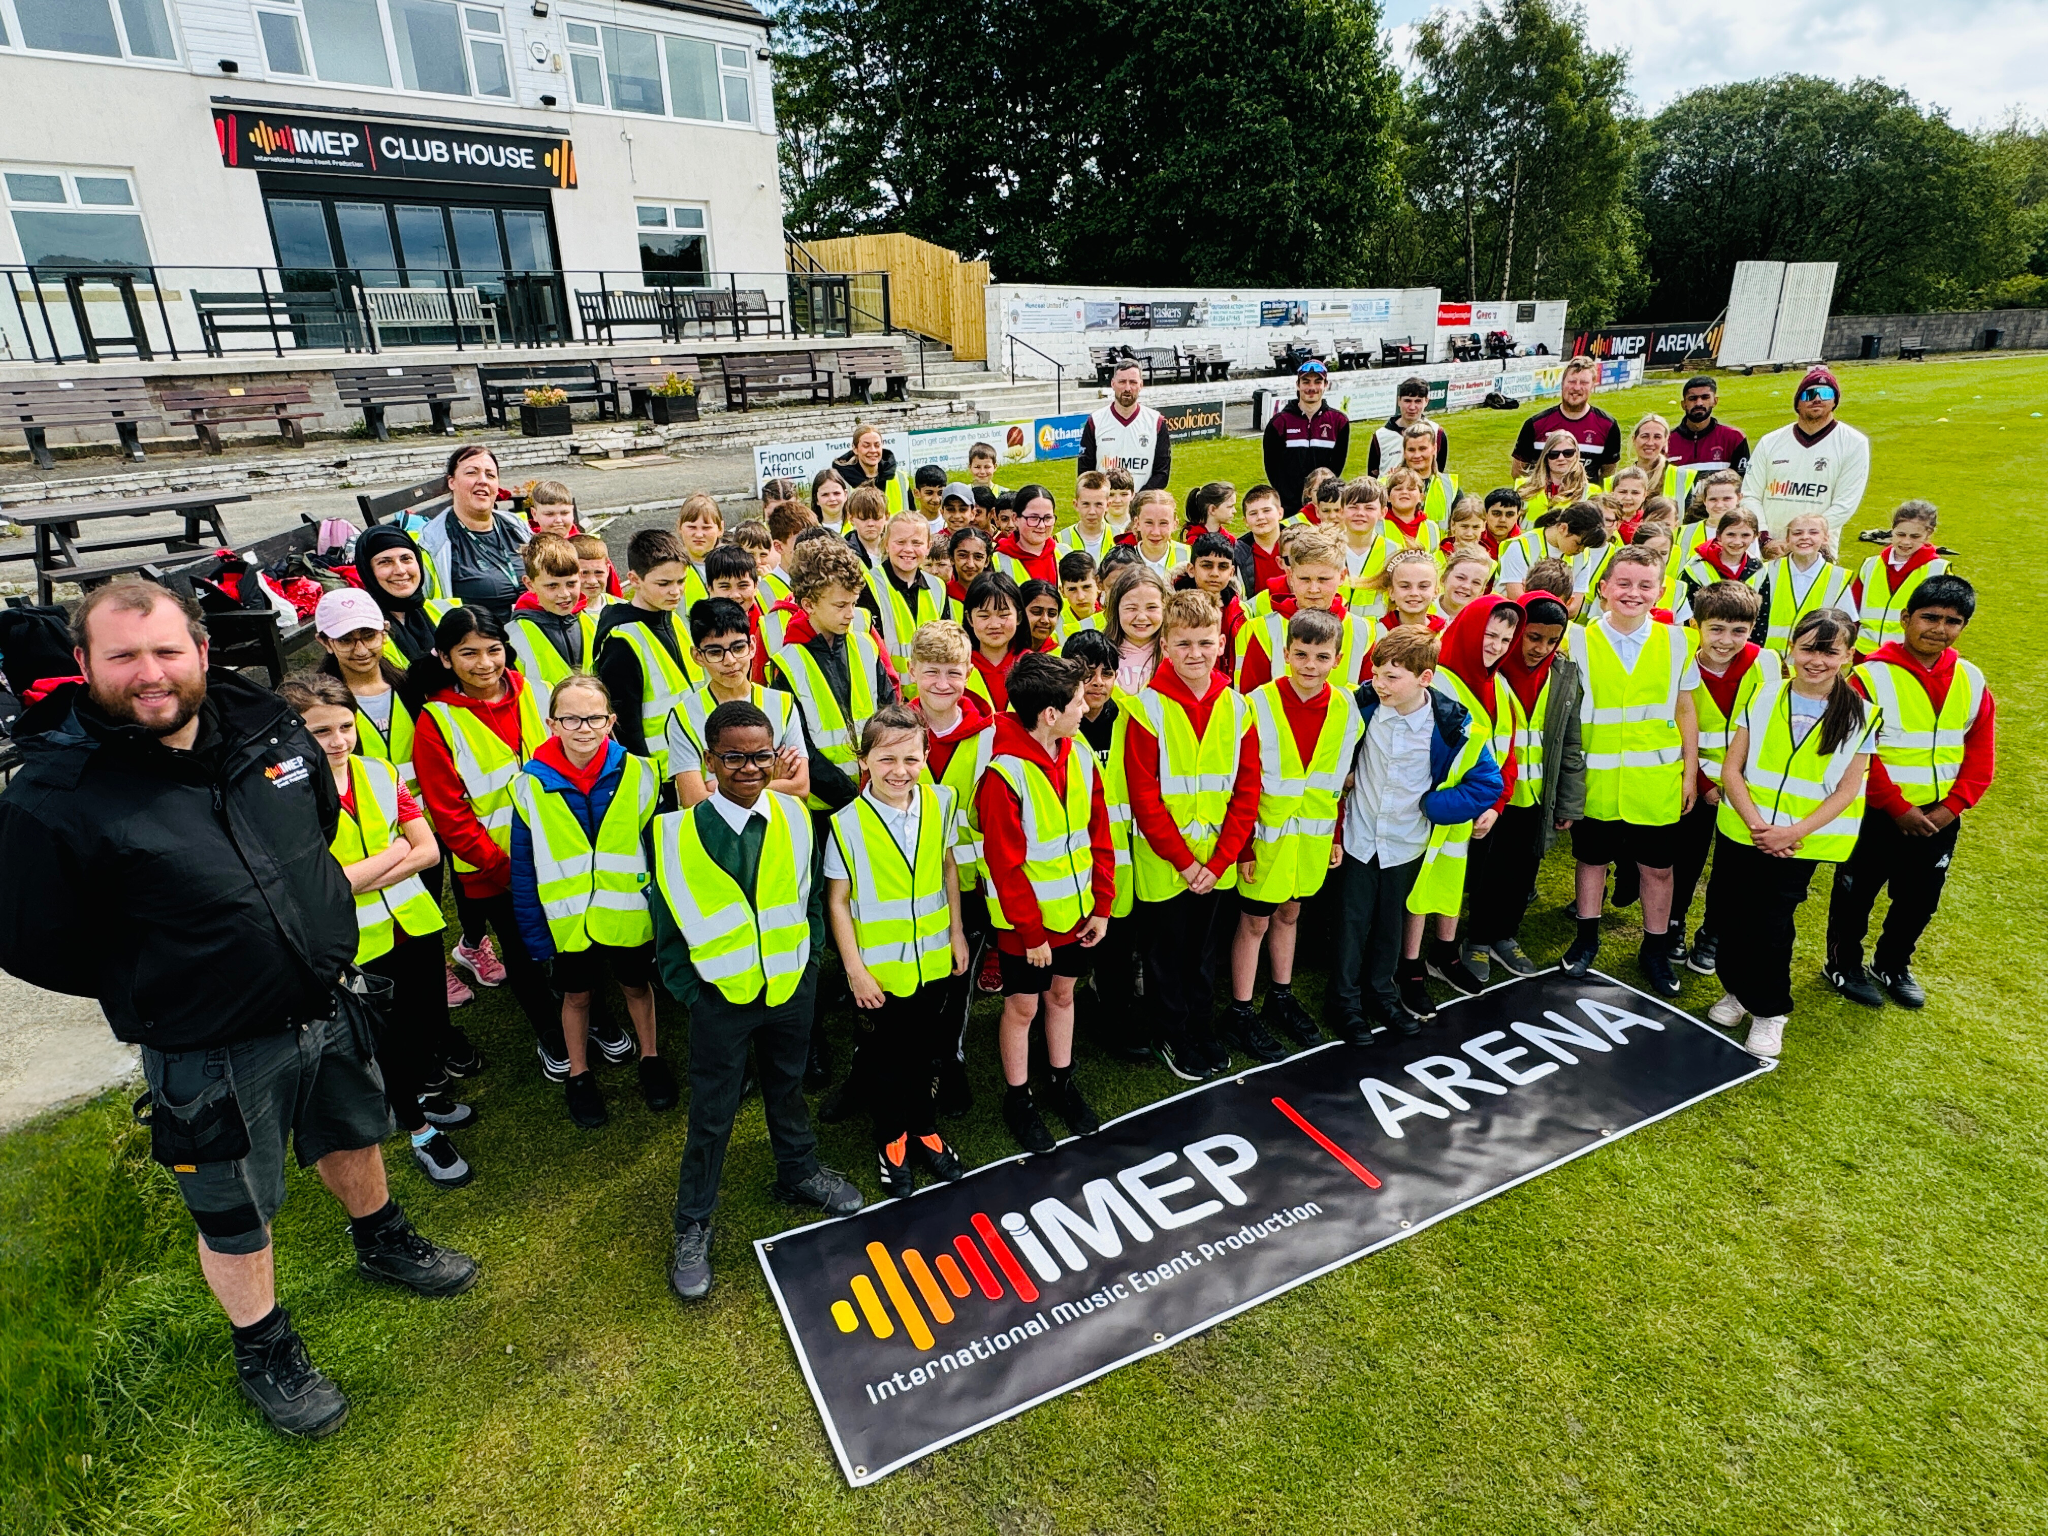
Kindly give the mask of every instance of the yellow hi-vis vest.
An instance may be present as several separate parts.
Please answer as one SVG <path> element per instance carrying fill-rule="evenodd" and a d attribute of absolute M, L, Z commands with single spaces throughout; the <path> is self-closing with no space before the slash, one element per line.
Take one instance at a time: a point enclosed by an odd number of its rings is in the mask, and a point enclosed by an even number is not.
<path fill-rule="evenodd" d="M 929 572 L 918 571 L 915 604 L 905 600 L 891 578 L 884 563 L 869 569 L 865 578 L 880 615 L 880 640 L 905 683 L 905 698 L 914 697 L 914 689 L 907 681 L 912 641 L 919 626 L 948 616 L 949 600 L 943 588 Z"/>
<path fill-rule="evenodd" d="M 1793 629 L 1806 614 L 1824 608 L 1840 609 L 1853 616 L 1852 577 L 1848 571 L 1820 557 L 1818 570 L 1814 571 L 1802 597 L 1796 593 L 1791 558 L 1787 556 L 1768 563 L 1765 569 L 1769 587 L 1765 647 L 1781 655 L 1788 650 Z"/>
<path fill-rule="evenodd" d="M 808 815 L 787 796 L 766 792 L 767 824 L 753 892 L 747 892 L 710 856 L 696 827 L 697 813 L 717 815 L 705 802 L 684 811 L 666 813 L 654 818 L 655 882 L 690 951 L 690 959 L 699 976 L 736 1007 L 765 998 L 766 1006 L 780 1006 L 794 994 L 810 961 L 811 935 L 808 907 L 811 885 L 812 830 Z"/>
<path fill-rule="evenodd" d="M 1094 540 L 1089 540 L 1077 523 L 1061 531 L 1054 539 L 1055 547 L 1063 555 L 1075 552 L 1086 552 L 1099 564 L 1104 555 L 1116 543 L 1116 536 L 1105 523 L 1102 530 Z"/>
<path fill-rule="evenodd" d="M 805 645 L 785 645 L 775 656 L 774 664 L 787 683 L 801 710 L 810 747 L 853 777 L 860 731 L 876 709 L 875 680 L 881 650 L 870 632 L 857 625 L 844 636 L 847 653 L 850 711 L 843 711 L 821 668 Z M 805 802 L 813 810 L 827 810 L 831 808 L 813 792 Z"/>
<path fill-rule="evenodd" d="M 384 762 L 392 766 L 409 793 L 419 794 L 413 759 L 413 745 L 416 731 L 415 718 L 392 690 L 389 733 L 381 730 L 374 719 L 357 704 L 356 708 L 357 754 L 365 758 Z"/>
<path fill-rule="evenodd" d="M 917 832 L 913 857 L 908 857 L 865 793 L 832 815 L 830 826 L 849 876 L 849 907 L 860 957 L 882 991 L 896 997 L 910 997 L 924 985 L 950 976 L 952 965 L 950 913 L 943 876 L 943 859 L 953 806 L 950 790 L 920 786 L 916 792 Z"/>
<path fill-rule="evenodd" d="M 500 849 L 509 852 L 514 783 L 522 764 L 536 752 L 548 734 L 535 703 L 532 689 L 514 681 L 514 674 L 507 674 L 507 684 L 519 690 L 520 746 L 517 754 L 471 711 L 429 701 L 423 711 L 434 720 L 445 740 L 473 814 Z M 453 854 L 454 867 L 458 873 L 476 872 L 478 867 Z"/>
<path fill-rule="evenodd" d="M 514 809 L 530 835 L 538 898 L 557 953 L 579 953 L 595 944 L 631 949 L 652 942 L 653 932 L 646 891 L 651 876 L 640 836 L 654 815 L 661 782 L 646 759 L 626 753 L 621 780 L 592 843 L 579 820 L 560 794 L 545 787 L 533 773 L 522 771 L 514 782 Z"/>
<path fill-rule="evenodd" d="M 1923 808 L 1935 805 L 1946 797 L 1959 775 L 1967 732 L 1976 720 L 1986 691 L 1983 674 L 1975 665 L 1958 657 L 1945 700 L 1938 714 L 1925 688 L 1913 679 L 1899 676 L 1906 669 L 1894 662 L 1871 661 L 1859 665 L 1855 670 L 1882 718 L 1875 748 L 1889 778 L 1910 805 Z"/>
<path fill-rule="evenodd" d="M 1692 691 L 1697 721 L 1699 769 L 1702 776 L 1718 785 L 1721 781 L 1722 763 L 1735 726 L 1764 683 L 1767 675 L 1775 677 L 1777 665 L 1771 653 L 1765 652 L 1757 657 L 1738 684 L 1732 712 L 1724 715 L 1704 680 Z"/>
<path fill-rule="evenodd" d="M 553 690 L 575 670 L 540 627 L 528 618 L 516 612 L 507 626 L 507 634 L 521 674 L 526 678 L 544 719 L 549 714 Z M 575 617 L 582 634 L 583 671 L 595 670 L 595 619 L 593 611 L 587 608 Z"/>
<path fill-rule="evenodd" d="M 1388 594 L 1370 585 L 1383 571 L 1390 556 L 1404 546 L 1396 536 L 1385 531 L 1383 523 L 1356 574 L 1351 573 L 1349 565 L 1350 550 L 1347 542 L 1345 575 L 1340 579 L 1338 591 L 1348 611 L 1367 621 L 1383 617 L 1388 605 Z"/>
<path fill-rule="evenodd" d="M 1067 752 L 1065 796 L 1057 795 L 1043 767 L 1011 753 L 992 755 L 987 770 L 1001 776 L 1018 795 L 1026 852 L 1021 874 L 1030 884 L 1039 907 L 1041 927 L 1049 934 L 1071 933 L 1094 913 L 1091 823 L 1096 767 L 1092 751 L 1076 740 Z M 998 928 L 1013 929 L 1016 924 L 1003 912 L 995 884 L 991 880 L 986 895 L 990 923 Z"/>
<path fill-rule="evenodd" d="M 1105 628 L 1107 615 L 1105 611 L 1099 608 L 1092 614 L 1085 616 L 1076 615 L 1068 604 L 1062 601 L 1057 632 L 1058 638 L 1062 641 L 1083 630 L 1101 631 Z"/>
<path fill-rule="evenodd" d="M 1516 776 L 1508 801 L 1509 807 L 1528 807 L 1541 805 L 1545 773 L 1544 739 L 1555 669 L 1555 664 L 1546 672 L 1533 710 L 1525 710 L 1514 690 L 1497 678 L 1497 690 L 1505 694 L 1513 722 Z"/>
<path fill-rule="evenodd" d="M 1456 916 L 1461 909 L 1473 822 L 1433 824 L 1420 871 L 1408 898 L 1407 911 Z M 1496 700 L 1503 705 L 1496 721 L 1481 706 L 1464 681 L 1440 666 L 1432 679 L 1436 690 L 1457 701 L 1467 711 L 1466 739 L 1441 788 L 1449 788 L 1462 781 L 1479 759 L 1482 750 L 1490 748 L 1503 773 L 1515 730 L 1516 709 L 1502 697 L 1513 698 L 1507 684 L 1496 682 Z"/>
<path fill-rule="evenodd" d="M 1304 763 L 1279 690 L 1293 686 L 1278 679 L 1250 693 L 1248 701 L 1260 751 L 1261 785 L 1255 841 L 1256 867 L 1253 882 L 1239 886 L 1245 898 L 1274 904 L 1314 895 L 1325 882 L 1337 827 L 1339 799 L 1364 727 L 1353 696 L 1343 688 L 1330 688 L 1324 720 L 1310 759 Z"/>
<path fill-rule="evenodd" d="M 1286 662 L 1287 633 L 1292 616 L 1270 611 L 1240 626 L 1232 684 L 1242 690 L 1244 679 L 1244 664 L 1254 639 L 1265 649 L 1272 681 L 1292 674 Z M 1368 659 L 1373 640 L 1373 621 L 1349 611 L 1339 621 L 1341 628 L 1337 665 L 1329 676 L 1332 687 L 1357 687 L 1369 671 Z"/>
<path fill-rule="evenodd" d="M 1583 644 L 1586 676 L 1580 711 L 1586 771 L 1586 818 L 1655 826 L 1677 823 L 1683 804 L 1683 752 L 1675 709 L 1695 636 L 1650 619 L 1651 633 L 1643 640 L 1633 669 L 1625 668 L 1603 624 L 1588 626 Z"/>
<path fill-rule="evenodd" d="M 669 715 L 698 681 L 679 663 L 660 639 L 645 623 L 627 623 L 610 630 L 605 643 L 622 643 L 634 652 L 640 663 L 642 694 L 637 702 L 643 737 L 658 778 L 667 778 L 666 726 Z M 636 701 L 614 701 L 620 709 L 632 709 Z"/>
<path fill-rule="evenodd" d="M 1136 884 L 1132 848 L 1136 834 L 1129 791 L 1124 748 L 1131 709 L 1128 696 L 1116 696 L 1118 716 L 1112 730 L 1111 747 L 1105 760 L 1099 763 L 1113 852 L 1114 891 L 1110 913 L 1111 918 L 1128 917 L 1134 909 Z"/>
<path fill-rule="evenodd" d="M 960 888 L 963 893 L 976 889 L 984 871 L 983 854 L 976 796 L 981 777 L 989 765 L 994 735 L 992 725 L 975 733 L 971 743 L 956 744 L 943 775 L 935 782 L 927 766 L 919 772 L 919 785 L 942 784 L 952 795 L 955 808 L 955 836 L 953 851 Z"/>
<path fill-rule="evenodd" d="M 1867 656 L 1887 642 L 1903 641 L 1903 621 L 1906 603 L 1925 579 L 1948 572 L 1948 560 L 1939 557 L 1909 572 L 1897 590 L 1893 591 L 1885 568 L 1886 554 L 1882 551 L 1866 560 L 1860 571 L 1861 598 L 1857 613 L 1859 624 L 1857 654 Z"/>
<path fill-rule="evenodd" d="M 349 765 L 355 815 L 341 814 L 330 846 L 334 857 L 343 868 L 382 852 L 398 837 L 397 775 L 387 762 L 352 756 Z M 359 937 L 355 963 L 364 965 L 391 951 L 395 944 L 394 925 L 415 938 L 441 930 L 445 923 L 439 907 L 416 874 L 383 889 L 354 894 Z"/>
<path fill-rule="evenodd" d="M 1185 707 L 1148 686 L 1132 700 L 1129 712 L 1151 731 L 1158 745 L 1161 801 L 1180 831 L 1195 863 L 1206 863 L 1215 849 L 1236 781 L 1240 746 L 1252 720 L 1245 696 L 1226 689 L 1214 702 L 1206 731 L 1198 738 Z M 1137 901 L 1166 901 L 1187 889 L 1178 870 L 1152 849 L 1149 842 L 1134 826 L 1132 839 Z M 1234 863 L 1218 879 L 1216 889 L 1233 889 L 1238 878 Z"/>
<path fill-rule="evenodd" d="M 756 602 L 764 613 L 777 603 L 788 600 L 791 594 L 787 575 L 777 568 L 757 568 L 756 582 L 757 592 Z"/>
<path fill-rule="evenodd" d="M 1823 754 L 1819 747 L 1823 726 L 1816 721 L 1796 747 L 1792 744 L 1790 706 L 1792 685 L 1781 682 L 1759 690 L 1737 717 L 1735 725 L 1748 731 L 1747 758 L 1742 775 L 1759 816 L 1771 826 L 1793 826 L 1810 815 L 1841 785 L 1856 756 L 1870 752 L 1880 726 L 1878 707 L 1866 707 L 1864 723 L 1832 753 Z M 1848 858 L 1857 842 L 1866 801 L 1861 784 L 1854 799 L 1836 819 L 1803 838 L 1791 856 L 1800 859 L 1840 863 Z M 1717 830 L 1737 843 L 1752 844 L 1749 828 L 1725 799 L 1716 816 Z"/>
<path fill-rule="evenodd" d="M 713 697 L 710 684 L 706 683 L 684 695 L 672 713 L 663 735 L 668 757 L 667 774 L 672 778 L 692 766 L 701 770 L 701 761 L 704 754 L 705 726 L 709 716 L 721 703 Z M 750 684 L 747 700 L 765 713 L 771 722 L 771 739 L 779 745 L 788 729 L 790 714 L 795 706 L 791 695 L 759 684 Z M 695 761 L 678 760 L 678 749 L 686 746 L 695 756 Z"/>
<path fill-rule="evenodd" d="M 1417 549 L 1436 555 L 1444 535 L 1441 522 L 1436 516 L 1430 515 L 1432 499 L 1426 492 L 1423 508 L 1426 515 L 1412 541 L 1396 522 L 1389 511 L 1382 523 L 1383 537 L 1393 542 L 1395 549 Z M 1432 489 L 1444 477 L 1438 476 L 1432 482 Z"/>
<path fill-rule="evenodd" d="M 460 604 L 446 599 L 430 598 L 422 601 L 422 611 L 430 625 L 436 625 Z M 382 650 L 383 657 L 402 672 L 411 665 L 393 634 L 388 627 Z M 431 570 L 431 566 L 423 566 L 423 571 Z M 432 581 L 425 581 L 426 585 L 431 589 Z"/>

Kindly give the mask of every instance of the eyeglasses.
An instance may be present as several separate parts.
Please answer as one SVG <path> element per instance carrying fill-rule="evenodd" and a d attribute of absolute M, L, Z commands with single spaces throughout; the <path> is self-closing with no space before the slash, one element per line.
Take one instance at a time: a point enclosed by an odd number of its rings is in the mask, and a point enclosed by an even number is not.
<path fill-rule="evenodd" d="M 567 730 L 601 730 L 609 724 L 613 717 L 610 713 L 590 716 L 551 716 L 553 724 Z"/>
<path fill-rule="evenodd" d="M 1029 513 L 1018 515 L 1016 521 L 1036 525 L 1049 525 L 1055 521 L 1055 515 L 1051 513 Z"/>
<path fill-rule="evenodd" d="M 359 630 L 339 637 L 328 636 L 330 643 L 338 647 L 352 649 L 362 649 L 381 648 L 384 641 L 383 631 L 371 630 Z"/>
<path fill-rule="evenodd" d="M 715 754 L 718 762 L 729 771 L 736 772 L 748 767 L 768 768 L 775 762 L 777 754 L 774 750 L 749 753 L 733 752 L 722 752 Z"/>
<path fill-rule="evenodd" d="M 699 654 L 708 662 L 717 662 L 746 655 L 751 651 L 751 638 L 738 640 L 722 646 L 717 645 L 701 646 L 697 647 Z"/>

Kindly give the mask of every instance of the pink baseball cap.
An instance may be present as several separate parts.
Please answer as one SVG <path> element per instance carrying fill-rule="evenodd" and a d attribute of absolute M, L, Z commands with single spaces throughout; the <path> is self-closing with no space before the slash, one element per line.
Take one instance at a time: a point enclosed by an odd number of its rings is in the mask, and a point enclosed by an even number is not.
<path fill-rule="evenodd" d="M 334 640 L 362 629 L 383 630 L 386 622 L 383 614 L 373 599 L 364 591 L 353 588 L 341 588 L 325 592 L 318 601 L 314 617 L 316 635 Z"/>

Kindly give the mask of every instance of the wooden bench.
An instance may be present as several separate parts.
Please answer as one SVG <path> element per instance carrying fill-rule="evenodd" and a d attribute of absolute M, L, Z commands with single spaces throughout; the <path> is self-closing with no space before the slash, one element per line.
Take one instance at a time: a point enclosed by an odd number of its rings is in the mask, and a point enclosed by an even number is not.
<path fill-rule="evenodd" d="M 505 428 L 509 423 L 507 399 L 517 406 L 528 389 L 557 388 L 567 395 L 569 403 L 595 402 L 600 420 L 619 416 L 618 388 L 595 361 L 578 363 L 479 365 L 477 371 L 486 419 L 492 425 Z"/>
<path fill-rule="evenodd" d="M 877 378 L 885 382 L 885 399 L 900 401 L 907 397 L 908 369 L 901 351 L 893 346 L 842 350 L 832 355 L 833 370 L 846 384 L 849 397 L 863 404 L 870 402 L 872 384 Z"/>
<path fill-rule="evenodd" d="M 452 407 L 455 402 L 471 398 L 457 383 L 452 366 L 383 364 L 334 370 L 333 378 L 343 406 L 363 411 L 367 426 L 378 441 L 388 440 L 385 411 L 397 405 L 424 405 L 430 409 L 433 432 L 452 436 Z"/>
<path fill-rule="evenodd" d="M 729 409 L 748 410 L 756 397 L 804 393 L 812 403 L 829 403 L 833 397 L 833 375 L 818 368 L 815 354 L 808 352 L 720 355 L 719 362 Z"/>
<path fill-rule="evenodd" d="M 71 581 L 87 588 L 115 577 L 139 572 L 156 579 L 162 572 L 205 560 L 231 543 L 219 507 L 251 499 L 245 492 L 191 491 L 158 496 L 11 508 L 6 517 L 32 531 L 38 602 L 49 603 L 55 585 Z M 86 539 L 87 525 L 105 523 L 118 530 L 117 520 L 160 517 L 177 517 L 178 526 L 122 531 L 118 537 Z M 132 552 L 112 561 L 88 560 L 89 556 L 117 551 Z"/>
<path fill-rule="evenodd" d="M 1898 347 L 1898 359 L 1903 360 L 1924 361 L 1925 346 L 1923 336 L 1916 335 L 1902 338 Z"/>
<path fill-rule="evenodd" d="M 385 329 L 448 328 L 458 331 L 474 328 L 487 346 L 500 344 L 496 307 L 483 299 L 475 287 L 366 287 L 361 290 L 368 325 L 380 345 Z"/>
<path fill-rule="evenodd" d="M 1098 385 L 1105 386 L 1110 384 L 1115 369 L 1127 359 L 1125 349 L 1114 347 L 1090 347 L 1088 351 Z"/>
<path fill-rule="evenodd" d="M 616 390 L 623 393 L 625 414 L 639 419 L 648 413 L 647 398 L 652 387 L 664 383 L 670 375 L 699 385 L 699 402 L 702 403 L 701 373 L 697 356 L 690 354 L 626 360 L 614 359 L 609 362 L 610 376 Z"/>
<path fill-rule="evenodd" d="M 282 339 L 289 335 L 297 345 L 321 346 L 329 344 L 308 334 L 320 328 L 334 331 L 347 351 L 360 350 L 362 338 L 359 312 L 332 293 L 264 292 L 193 292 L 192 297 L 206 353 L 217 358 L 226 355 L 221 339 L 224 335 L 255 334 L 268 336 L 275 353 L 283 355 Z"/>
<path fill-rule="evenodd" d="M 1287 373 L 1296 372 L 1305 361 L 1324 358 L 1324 351 L 1310 338 L 1269 340 L 1267 345 L 1276 371 Z"/>
<path fill-rule="evenodd" d="M 1471 362 L 1484 360 L 1484 346 L 1477 331 L 1461 335 L 1453 334 L 1448 340 L 1451 362 Z"/>
<path fill-rule="evenodd" d="M 1176 382 L 1185 377 L 1180 357 L 1175 347 L 1161 347 L 1134 349 L 1132 354 L 1145 370 L 1147 382 Z"/>
<path fill-rule="evenodd" d="M 1373 354 L 1360 337 L 1338 337 L 1333 340 L 1333 351 L 1336 367 L 1341 370 L 1364 369 L 1370 366 Z"/>
<path fill-rule="evenodd" d="M 586 336 L 612 342 L 615 330 L 651 329 L 665 340 L 680 340 L 685 319 L 694 318 L 694 310 L 686 311 L 684 301 L 673 288 L 577 291 L 576 298 L 581 325 Z"/>
<path fill-rule="evenodd" d="M 360 493 L 356 499 L 366 527 L 374 526 L 387 520 L 429 519 L 450 504 L 450 495 L 445 474 L 392 492 L 378 494 Z"/>
<path fill-rule="evenodd" d="M 272 688 L 286 675 L 291 654 L 312 642 L 315 631 L 311 620 L 302 620 L 288 627 L 280 626 L 276 609 L 267 603 L 261 608 L 212 609 L 203 614 L 208 633 L 210 666 L 233 669 L 262 667 Z M 241 579 L 256 580 L 255 572 L 283 558 L 310 552 L 317 548 L 318 523 L 303 514 L 300 526 L 261 540 L 238 552 L 254 565 Z M 181 570 L 151 576 L 165 586 L 197 600 L 201 597 L 194 577 L 200 574 L 196 563 Z"/>
<path fill-rule="evenodd" d="M 245 422 L 271 424 L 296 447 L 304 447 L 303 421 L 324 419 L 324 411 L 293 408 L 309 406 L 311 398 L 310 387 L 299 383 L 275 383 L 210 388 L 164 389 L 162 397 L 163 408 L 170 417 L 188 416 L 208 454 L 223 453 L 221 426 Z"/>
<path fill-rule="evenodd" d="M 22 430 L 36 465 L 46 470 L 56 466 L 47 446 L 46 429 L 53 426 L 97 425 L 112 422 L 125 456 L 138 462 L 145 457 L 139 440 L 139 423 L 163 419 L 160 411 L 151 397 L 145 380 L 139 377 L 84 377 L 73 379 L 38 380 L 0 384 L 0 430 Z"/>
<path fill-rule="evenodd" d="M 1425 364 L 1428 360 L 1428 346 L 1415 344 L 1411 335 L 1394 339 L 1382 338 L 1380 345 L 1381 355 L 1381 366 Z"/>

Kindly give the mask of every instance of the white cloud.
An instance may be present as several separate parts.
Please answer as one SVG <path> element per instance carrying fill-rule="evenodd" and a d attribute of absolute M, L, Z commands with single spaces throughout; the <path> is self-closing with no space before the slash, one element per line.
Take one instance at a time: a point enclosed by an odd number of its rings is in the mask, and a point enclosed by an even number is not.
<path fill-rule="evenodd" d="M 2031 117 L 2048 121 L 2048 5 L 2038 0 L 1981 0 L 1951 9 L 1915 0 L 1843 0 L 1717 0 L 1712 5 L 1653 6 L 1637 0 L 1582 0 L 1595 44 L 1629 52 L 1631 85 L 1644 109 L 1653 112 L 1685 92 L 1701 86 L 1793 72 L 1843 81 L 1874 77 L 1907 91 L 1921 104 L 1943 108 L 1956 126 L 1972 129 L 2001 119 L 2015 106 Z M 1420 0 L 1388 0 L 1384 17 L 1393 34 L 1394 57 L 1405 66 L 1414 23 L 1433 8 Z"/>

